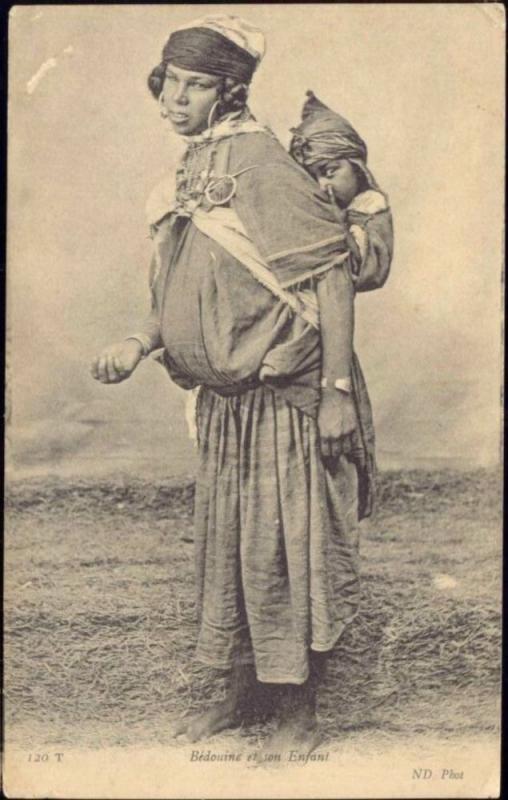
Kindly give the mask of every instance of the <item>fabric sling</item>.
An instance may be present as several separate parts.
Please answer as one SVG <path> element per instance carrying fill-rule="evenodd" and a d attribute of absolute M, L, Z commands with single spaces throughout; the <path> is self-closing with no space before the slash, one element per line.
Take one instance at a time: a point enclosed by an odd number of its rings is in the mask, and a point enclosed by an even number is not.
<path fill-rule="evenodd" d="M 319 330 L 319 308 L 315 292 L 309 289 L 297 290 L 293 293 L 283 288 L 274 272 L 263 258 L 252 240 L 248 235 L 242 222 L 235 209 L 230 206 L 216 205 L 209 204 L 206 210 L 199 206 L 191 213 L 191 218 L 196 227 L 204 234 L 215 241 L 247 268 L 253 277 L 276 297 L 317 330 Z M 239 174 L 228 176 L 228 167 L 231 144 L 230 138 L 216 156 L 215 175 L 222 177 L 230 177 L 235 181 Z M 349 258 L 349 250 L 334 257 L 333 266 L 338 266 Z M 330 269 L 332 264 L 328 263 L 313 273 L 317 275 Z"/>
<path fill-rule="evenodd" d="M 313 298 L 314 293 L 307 291 L 299 291 L 292 293 L 283 288 L 274 274 L 263 260 L 255 245 L 247 235 L 242 223 L 234 209 L 227 207 L 216 206 L 207 211 L 197 208 L 193 213 L 191 218 L 196 227 L 204 234 L 215 241 L 247 268 L 254 278 L 307 322 L 315 328 L 319 330 L 319 316 L 317 303 Z M 346 252 L 338 257 L 334 265 L 344 262 L 350 254 Z"/>

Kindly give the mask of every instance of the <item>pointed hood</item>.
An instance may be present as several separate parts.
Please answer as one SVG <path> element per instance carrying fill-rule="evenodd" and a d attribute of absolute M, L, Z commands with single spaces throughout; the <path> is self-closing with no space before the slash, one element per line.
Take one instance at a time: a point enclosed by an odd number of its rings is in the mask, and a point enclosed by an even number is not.
<path fill-rule="evenodd" d="M 321 162 L 327 163 L 341 159 L 347 159 L 357 163 L 364 173 L 371 188 L 377 188 L 374 178 L 366 167 L 367 157 L 367 148 L 366 144 L 349 121 L 320 101 L 313 92 L 309 90 L 302 111 L 302 121 L 298 127 L 291 129 L 293 136 L 290 145 L 290 152 L 297 162 L 306 168 Z"/>

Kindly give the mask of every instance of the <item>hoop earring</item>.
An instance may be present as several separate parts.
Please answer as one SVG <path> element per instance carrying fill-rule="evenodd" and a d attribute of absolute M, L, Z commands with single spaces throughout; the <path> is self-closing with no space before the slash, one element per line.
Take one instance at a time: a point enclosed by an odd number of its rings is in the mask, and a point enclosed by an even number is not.
<path fill-rule="evenodd" d="M 159 104 L 160 116 L 164 119 L 168 118 L 168 114 L 167 110 L 163 104 L 164 100 L 164 97 L 163 92 L 161 92 L 158 99 Z"/>
<path fill-rule="evenodd" d="M 207 121 L 207 126 L 208 128 L 212 127 L 213 121 L 214 116 L 220 103 L 219 99 L 215 101 L 210 110 Z"/>

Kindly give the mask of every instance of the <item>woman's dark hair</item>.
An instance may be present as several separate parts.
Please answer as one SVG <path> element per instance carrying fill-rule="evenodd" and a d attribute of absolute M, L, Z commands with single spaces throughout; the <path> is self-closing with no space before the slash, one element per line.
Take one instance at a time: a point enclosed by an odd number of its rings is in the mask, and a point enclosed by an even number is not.
<path fill-rule="evenodd" d="M 148 87 L 153 97 L 158 100 L 162 92 L 166 71 L 166 64 L 161 61 L 151 72 L 147 80 Z"/>
<path fill-rule="evenodd" d="M 222 79 L 222 85 L 220 93 L 219 115 L 221 116 L 227 113 L 235 111 L 240 111 L 244 109 L 246 105 L 248 97 L 249 89 L 248 85 L 244 83 L 237 83 L 232 77 L 227 77 Z"/>
<path fill-rule="evenodd" d="M 219 97 L 220 101 L 218 109 L 218 118 L 230 112 L 243 110 L 246 106 L 248 95 L 248 85 L 243 83 L 238 83 L 231 77 L 221 78 L 221 83 L 219 91 Z M 158 100 L 162 92 L 165 78 L 167 64 L 162 62 L 154 68 L 148 77 L 148 87 L 153 97 Z"/>

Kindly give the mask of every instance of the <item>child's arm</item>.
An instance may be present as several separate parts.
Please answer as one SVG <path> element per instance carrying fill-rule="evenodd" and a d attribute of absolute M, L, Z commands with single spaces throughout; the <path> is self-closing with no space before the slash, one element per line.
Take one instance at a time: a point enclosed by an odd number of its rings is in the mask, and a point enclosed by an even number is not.
<path fill-rule="evenodd" d="M 353 349 L 354 317 L 354 286 L 346 265 L 331 269 L 318 281 L 317 290 L 319 306 L 322 349 L 322 389 L 318 420 L 320 432 L 322 455 L 326 457 L 337 457 L 343 450 L 343 438 L 354 431 L 356 423 L 356 416 L 351 393 L 351 368 Z"/>
<path fill-rule="evenodd" d="M 391 212 L 385 196 L 380 192 L 369 190 L 357 196 L 347 209 L 347 220 L 349 228 L 349 237 L 356 242 L 356 251 L 352 248 L 352 272 L 356 291 L 370 291 L 383 286 L 389 274 L 393 252 L 393 228 Z"/>

